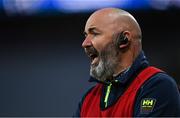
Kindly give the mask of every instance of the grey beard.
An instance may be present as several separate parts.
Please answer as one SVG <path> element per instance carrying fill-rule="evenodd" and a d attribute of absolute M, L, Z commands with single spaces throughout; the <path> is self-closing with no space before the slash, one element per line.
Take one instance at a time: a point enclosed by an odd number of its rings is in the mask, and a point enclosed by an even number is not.
<path fill-rule="evenodd" d="M 102 59 L 100 60 L 98 65 L 96 67 L 92 67 L 91 65 L 90 71 L 90 75 L 98 80 L 103 82 L 107 80 L 108 79 L 112 78 L 112 77 L 114 73 L 114 69 L 115 69 L 117 65 L 115 60 L 113 60 L 112 56 L 110 60 L 110 57 L 107 61 L 105 58 L 105 56 L 102 61 Z"/>
<path fill-rule="evenodd" d="M 100 58 L 99 63 L 97 66 L 91 66 L 90 69 L 90 75 L 98 80 L 103 82 L 107 80 L 108 79 L 112 79 L 114 72 L 116 69 L 118 65 L 118 61 L 119 59 L 117 57 L 119 53 L 119 47 L 116 47 L 115 43 L 114 42 L 114 41 L 106 47 L 105 50 L 100 53 L 99 58 Z"/>

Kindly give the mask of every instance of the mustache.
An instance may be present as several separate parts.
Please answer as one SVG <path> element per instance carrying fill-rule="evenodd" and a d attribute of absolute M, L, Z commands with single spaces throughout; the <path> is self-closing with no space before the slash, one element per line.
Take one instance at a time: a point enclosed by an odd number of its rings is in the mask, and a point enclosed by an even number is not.
<path fill-rule="evenodd" d="M 98 51 L 92 46 L 90 47 L 88 47 L 84 49 L 86 54 L 89 56 L 93 54 L 94 54 L 98 55 Z"/>

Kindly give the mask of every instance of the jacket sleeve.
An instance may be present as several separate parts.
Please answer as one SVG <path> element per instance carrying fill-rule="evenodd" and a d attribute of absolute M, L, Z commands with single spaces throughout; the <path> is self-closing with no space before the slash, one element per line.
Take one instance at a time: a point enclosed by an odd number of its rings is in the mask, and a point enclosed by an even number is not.
<path fill-rule="evenodd" d="M 172 117 L 179 116 L 180 118 L 180 94 L 176 83 L 173 78 L 164 73 L 158 73 L 152 77 L 147 81 L 144 84 L 140 89 L 137 95 L 134 108 L 134 116 L 139 117 L 156 117 L 160 116 L 163 117 L 167 116 Z"/>
<path fill-rule="evenodd" d="M 74 114 L 73 113 L 73 117 L 80 117 L 81 112 L 81 108 L 84 100 L 87 95 L 95 86 L 92 87 L 84 94 L 82 98 L 78 104 L 77 108 Z"/>

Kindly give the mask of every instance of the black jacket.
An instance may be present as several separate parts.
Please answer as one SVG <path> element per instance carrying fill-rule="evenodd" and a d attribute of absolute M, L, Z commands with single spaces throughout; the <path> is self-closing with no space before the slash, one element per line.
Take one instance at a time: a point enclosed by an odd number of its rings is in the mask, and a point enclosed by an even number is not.
<path fill-rule="evenodd" d="M 180 94 L 176 83 L 173 78 L 168 75 L 165 73 L 158 73 L 150 78 L 148 81 L 146 81 L 138 92 L 135 103 L 134 108 L 133 116 L 137 117 L 144 116 L 149 116 L 153 117 L 158 116 L 179 116 L 180 118 Z M 143 52 L 140 53 L 140 54 L 129 69 L 117 76 L 113 81 L 109 82 L 103 82 L 104 86 L 102 90 L 103 95 L 102 96 L 100 102 L 101 100 L 100 106 L 101 110 L 103 110 L 116 103 L 116 102 L 121 96 L 136 76 L 145 68 L 149 66 L 149 64 Z M 143 100 L 147 100 L 149 99 L 154 99 L 156 102 L 154 106 L 151 110 L 144 112 L 142 106 L 142 102 Z M 112 83 L 112 85 L 107 104 L 107 107 L 105 108 L 104 101 L 105 96 L 107 88 L 107 86 L 111 83 Z M 87 94 L 93 89 L 91 88 L 84 96 L 79 104 L 78 108 L 74 116 L 80 116 L 81 108 L 82 103 Z M 99 82 L 99 81 L 91 77 L 89 81 L 92 82 Z"/>

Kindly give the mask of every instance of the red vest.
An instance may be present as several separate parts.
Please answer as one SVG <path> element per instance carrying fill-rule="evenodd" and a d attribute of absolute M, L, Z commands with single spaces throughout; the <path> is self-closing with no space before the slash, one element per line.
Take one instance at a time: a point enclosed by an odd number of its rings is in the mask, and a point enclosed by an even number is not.
<path fill-rule="evenodd" d="M 88 93 L 83 102 L 81 109 L 81 117 L 131 117 L 133 116 L 133 112 L 136 95 L 138 91 L 145 81 L 152 77 L 154 75 L 159 72 L 161 72 L 162 71 L 154 67 L 149 67 L 145 69 L 134 79 L 134 80 L 128 88 L 123 94 L 117 101 L 115 104 L 103 110 L 100 109 L 100 100 L 102 93 L 102 84 L 98 84 Z"/>

